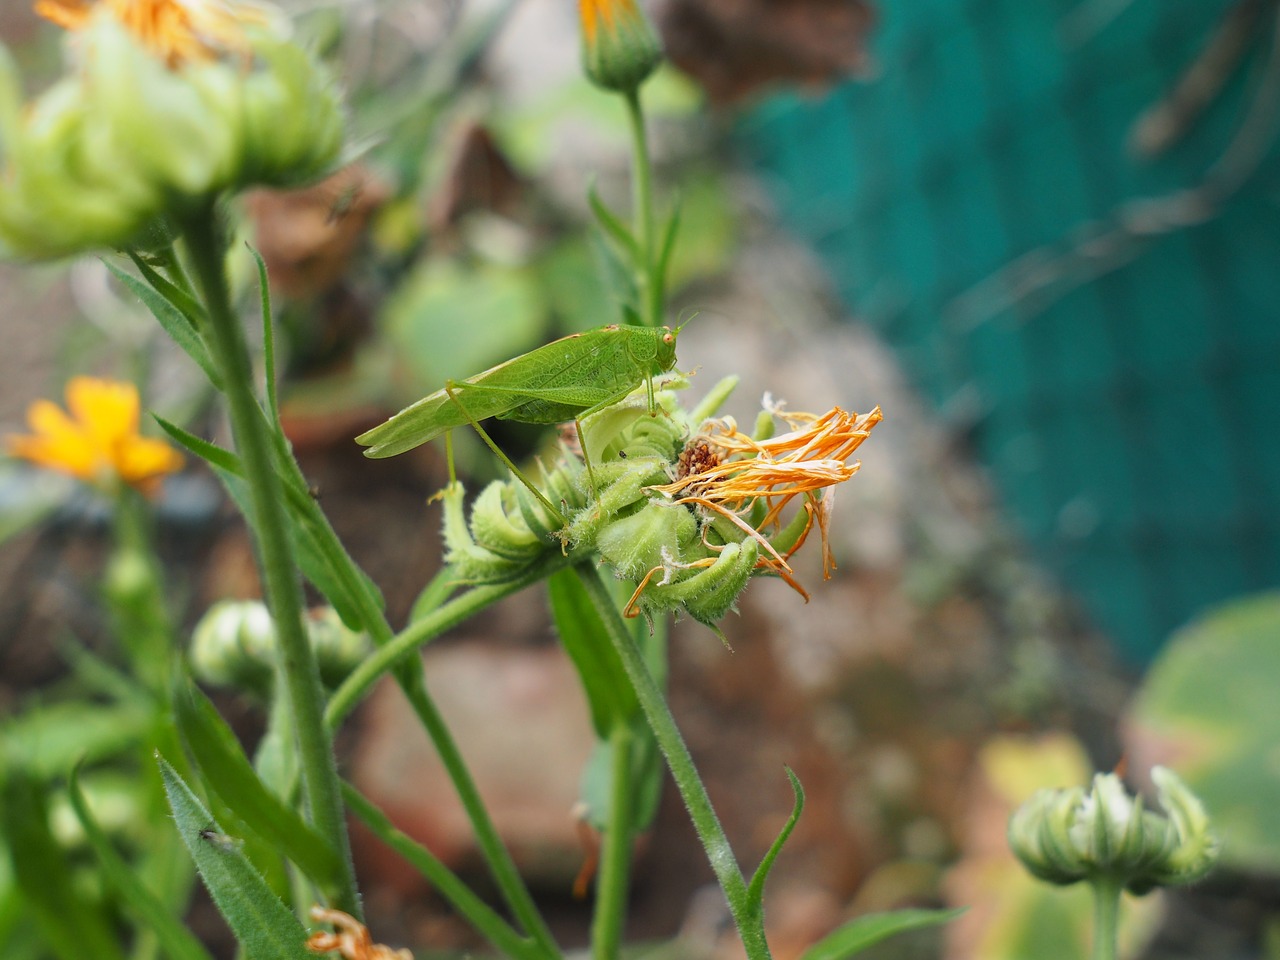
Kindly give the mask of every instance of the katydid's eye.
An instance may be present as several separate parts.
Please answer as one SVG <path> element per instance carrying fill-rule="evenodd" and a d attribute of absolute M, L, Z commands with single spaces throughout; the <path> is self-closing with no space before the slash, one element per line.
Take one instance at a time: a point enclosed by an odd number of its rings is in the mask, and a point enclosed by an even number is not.
<path fill-rule="evenodd" d="M 669 332 L 664 334 L 662 339 L 664 343 L 671 344 L 675 342 L 675 336 Z"/>

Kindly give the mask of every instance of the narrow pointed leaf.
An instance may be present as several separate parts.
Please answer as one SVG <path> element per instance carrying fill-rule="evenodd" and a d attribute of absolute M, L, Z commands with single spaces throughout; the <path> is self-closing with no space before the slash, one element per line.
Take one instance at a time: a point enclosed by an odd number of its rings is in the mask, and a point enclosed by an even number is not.
<path fill-rule="evenodd" d="M 158 758 L 163 783 L 177 827 L 214 902 L 234 933 L 245 955 L 256 960 L 315 960 L 315 955 L 304 946 L 308 933 L 293 913 L 270 889 L 262 877 L 243 855 L 233 838 L 226 837 L 219 825 L 177 772 L 162 758 Z"/>
<path fill-rule="evenodd" d="M 279 424 L 279 413 L 275 359 L 275 342 L 268 274 L 265 262 L 260 253 L 251 245 L 245 243 L 257 264 L 261 305 L 261 317 L 263 336 L 263 363 L 265 374 L 265 389 L 267 400 L 267 412 L 273 424 Z"/>
<path fill-rule="evenodd" d="M 627 256 L 633 265 L 639 263 L 640 257 L 639 245 L 628 227 L 604 203 L 593 186 L 588 189 L 588 202 L 592 211 L 606 234 Z"/>
<path fill-rule="evenodd" d="M 341 860 L 329 843 L 278 797 L 267 790 L 253 769 L 233 733 L 205 696 L 194 685 L 177 692 L 174 701 L 180 731 L 208 783 L 232 812 L 260 837 L 290 860 L 321 889 L 328 890 L 336 885 L 341 874 Z"/>
<path fill-rule="evenodd" d="M 801 956 L 801 960 L 843 960 L 895 935 L 946 923 L 964 913 L 967 908 L 933 910 L 925 909 L 908 909 L 862 916 L 841 927 L 811 947 Z"/>
<path fill-rule="evenodd" d="M 679 230 L 680 222 L 680 207 L 677 202 L 666 225 L 654 270 L 655 282 L 658 287 L 657 300 L 660 304 L 665 302 L 665 292 L 667 287 L 668 271 Z"/>
<path fill-rule="evenodd" d="M 601 740 L 607 740 L 614 723 L 626 723 L 639 713 L 639 705 L 629 679 L 612 645 L 608 643 L 604 625 L 589 596 L 572 570 L 563 570 L 553 575 L 547 582 L 554 620 L 564 648 L 577 669 L 588 700 L 594 729 Z"/>
<path fill-rule="evenodd" d="M 243 475 L 243 468 L 237 455 L 211 442 L 198 437 L 158 415 L 152 414 L 155 420 L 165 432 L 187 451 L 209 463 L 215 469 L 225 471 L 239 477 Z"/>
<path fill-rule="evenodd" d="M 94 850 L 106 881 L 147 928 L 154 932 L 158 941 L 170 960 L 211 960 L 211 956 L 180 920 L 142 883 L 134 869 L 123 859 L 92 815 L 78 784 L 79 768 L 70 775 L 68 790 L 72 808 L 84 831 L 90 845 Z"/>
<path fill-rule="evenodd" d="M 778 855 L 797 824 L 804 807 L 805 793 L 799 780 L 790 768 L 784 768 L 793 790 L 794 798 L 793 809 L 788 819 L 775 839 L 753 875 L 748 889 L 747 898 L 750 910 L 758 910 L 761 906 L 765 881 Z"/>
<path fill-rule="evenodd" d="M 219 386 L 221 379 L 213 360 L 193 323 L 182 311 L 152 286 L 125 272 L 109 261 L 104 261 L 112 275 L 143 303 L 170 336 L 205 373 L 212 384 Z"/>

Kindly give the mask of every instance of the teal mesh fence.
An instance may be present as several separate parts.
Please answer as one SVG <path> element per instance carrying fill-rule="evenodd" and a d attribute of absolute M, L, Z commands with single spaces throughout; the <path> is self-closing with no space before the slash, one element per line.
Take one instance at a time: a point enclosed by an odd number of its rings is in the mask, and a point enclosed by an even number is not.
<path fill-rule="evenodd" d="M 739 126 L 741 148 L 768 184 L 787 223 L 820 252 L 852 313 L 875 326 L 895 348 L 918 386 L 955 425 L 966 427 L 1023 533 L 1131 658 L 1141 662 L 1175 628 L 1210 604 L 1280 582 L 1280 169 L 1274 130 L 1280 119 L 1280 67 L 1276 0 L 919 0 L 879 4 L 883 21 L 872 43 L 882 70 L 875 81 L 845 85 L 823 99 L 779 96 L 753 110 Z M 1239 28 L 1235 54 L 1219 58 L 1223 87 L 1177 143 L 1153 158 L 1137 158 L 1128 145 L 1134 121 L 1166 97 L 1225 24 Z"/>

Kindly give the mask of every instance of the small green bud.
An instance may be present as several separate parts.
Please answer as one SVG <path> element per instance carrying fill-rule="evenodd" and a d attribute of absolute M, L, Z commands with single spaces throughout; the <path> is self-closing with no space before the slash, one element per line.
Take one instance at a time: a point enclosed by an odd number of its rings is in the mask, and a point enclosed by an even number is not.
<path fill-rule="evenodd" d="M 1121 883 L 1132 892 L 1142 894 L 1157 886 L 1172 886 L 1193 882 L 1206 874 L 1216 860 L 1218 845 L 1202 805 L 1175 774 L 1159 766 L 1151 771 L 1165 815 L 1144 810 L 1142 800 L 1129 795 L 1116 774 L 1096 774 L 1090 792 L 1079 788 L 1039 791 L 1012 815 L 1007 831 L 1011 849 L 1034 876 L 1059 885 L 1103 879 Z"/>
<path fill-rule="evenodd" d="M 196 626 L 192 636 L 191 659 L 193 672 L 203 682 L 246 689 L 265 697 L 269 694 L 274 678 L 278 653 L 278 640 L 274 622 L 265 604 L 255 601 L 220 601 L 209 608 Z M 329 687 L 336 687 L 367 655 L 370 645 L 367 635 L 346 626 L 333 608 L 321 607 L 307 612 L 304 623 L 322 680 Z"/>
<path fill-rule="evenodd" d="M 584 70 L 590 80 L 605 89 L 626 93 L 633 92 L 651 75 L 663 58 L 662 45 L 654 28 L 635 0 L 579 0 L 580 19 L 582 27 L 582 54 Z"/>

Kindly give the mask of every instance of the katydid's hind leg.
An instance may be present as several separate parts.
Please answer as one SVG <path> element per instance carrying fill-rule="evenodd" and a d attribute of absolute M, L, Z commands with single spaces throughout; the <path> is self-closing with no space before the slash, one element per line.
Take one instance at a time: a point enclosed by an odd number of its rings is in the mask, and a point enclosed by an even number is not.
<path fill-rule="evenodd" d="M 482 440 L 519 481 L 540 501 L 554 520 L 562 526 L 567 526 L 568 521 L 563 515 L 549 500 L 525 475 L 491 438 L 481 425 L 469 412 L 458 396 L 457 388 L 466 385 L 446 380 L 445 391 L 450 399 L 463 415 Z"/>

